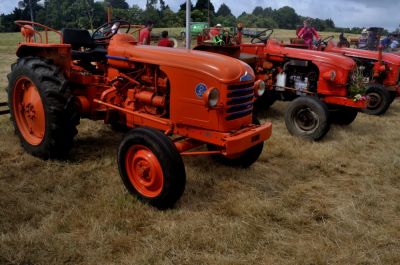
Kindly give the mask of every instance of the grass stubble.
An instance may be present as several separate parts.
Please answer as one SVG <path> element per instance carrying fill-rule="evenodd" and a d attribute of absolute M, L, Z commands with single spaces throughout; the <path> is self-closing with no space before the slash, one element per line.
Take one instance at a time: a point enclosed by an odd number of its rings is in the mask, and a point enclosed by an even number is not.
<path fill-rule="evenodd" d="M 126 192 L 120 180 L 116 163 L 116 151 L 123 134 L 114 132 L 101 122 L 82 120 L 69 161 L 43 161 L 27 154 L 20 146 L 8 116 L 0 116 L 0 264 L 256 264 L 400 264 L 400 123 L 399 119 L 400 103 L 397 99 L 385 116 L 377 117 L 360 114 L 354 123 L 346 127 L 334 126 L 324 140 L 317 143 L 307 142 L 289 135 L 285 127 L 283 117 L 287 104 L 280 102 L 259 115 L 260 120 L 273 122 L 273 137 L 266 143 L 260 159 L 248 170 L 239 170 L 217 164 L 207 157 L 190 157 L 184 159 L 188 180 L 184 195 L 173 210 L 158 211 L 137 201 Z M 15 60 L 14 51 L 18 34 L 0 34 L 0 101 L 6 100 L 6 77 L 10 64 Z"/>

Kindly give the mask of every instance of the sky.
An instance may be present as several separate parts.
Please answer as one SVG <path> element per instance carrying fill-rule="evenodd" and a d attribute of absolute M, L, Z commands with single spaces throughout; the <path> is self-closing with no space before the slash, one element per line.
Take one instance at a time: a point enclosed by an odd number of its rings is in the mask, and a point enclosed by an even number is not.
<path fill-rule="evenodd" d="M 379 26 L 391 30 L 399 27 L 400 21 L 400 0 L 307 0 L 211 0 L 217 10 L 222 3 L 227 4 L 231 9 L 234 15 L 239 16 L 243 11 L 251 13 L 255 6 L 270 7 L 275 9 L 284 6 L 290 6 L 294 8 L 298 14 L 315 18 L 319 18 L 323 19 L 332 18 L 337 26 L 342 27 L 360 27 Z M 10 13 L 18 3 L 18 0 L 0 0 L 0 13 Z M 165 0 L 168 5 L 175 11 L 179 10 L 179 6 L 186 0 Z M 131 5 L 136 4 L 143 8 L 147 0 L 125 0 Z"/>

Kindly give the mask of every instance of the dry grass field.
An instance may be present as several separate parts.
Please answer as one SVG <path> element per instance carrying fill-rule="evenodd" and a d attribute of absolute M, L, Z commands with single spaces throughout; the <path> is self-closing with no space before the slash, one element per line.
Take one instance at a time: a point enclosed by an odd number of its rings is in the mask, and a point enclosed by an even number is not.
<path fill-rule="evenodd" d="M 307 142 L 289 135 L 284 124 L 285 103 L 278 103 L 258 117 L 263 121 L 271 120 L 274 126 L 272 138 L 266 142 L 261 158 L 248 170 L 233 169 L 214 163 L 209 157 L 190 157 L 184 159 L 188 179 L 185 193 L 173 210 L 159 211 L 142 204 L 128 194 L 121 183 L 116 164 L 117 147 L 123 135 L 98 122 L 82 120 L 69 161 L 43 161 L 28 155 L 20 146 L 7 115 L 0 118 L 0 265 L 94 264 L 280 264 L 400 264 L 400 101 L 396 100 L 386 115 L 379 118 L 360 114 L 354 123 L 347 127 L 334 126 L 324 140 L 317 143 Z M 9 65 L 15 60 L 14 51 L 19 34 L 0 34 L 0 101 L 5 99 L 6 75 L 9 71 Z"/>

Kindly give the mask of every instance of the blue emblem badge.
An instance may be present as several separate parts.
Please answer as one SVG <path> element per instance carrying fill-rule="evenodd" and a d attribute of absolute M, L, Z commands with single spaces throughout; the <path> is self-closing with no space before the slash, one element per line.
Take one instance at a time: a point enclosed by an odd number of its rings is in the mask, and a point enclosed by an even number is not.
<path fill-rule="evenodd" d="M 240 77 L 240 81 L 242 82 L 251 81 L 253 80 L 253 77 L 246 71 L 244 75 Z"/>
<path fill-rule="evenodd" d="M 205 84 L 201 83 L 200 83 L 196 86 L 195 91 L 195 92 L 198 97 L 202 97 L 203 95 L 206 91 L 207 90 L 207 86 Z"/>

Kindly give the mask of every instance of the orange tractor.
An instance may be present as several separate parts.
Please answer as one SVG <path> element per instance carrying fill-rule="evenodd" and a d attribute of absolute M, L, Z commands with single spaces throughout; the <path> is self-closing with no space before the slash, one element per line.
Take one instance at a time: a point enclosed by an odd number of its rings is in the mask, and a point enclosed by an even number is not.
<path fill-rule="evenodd" d="M 357 71 L 356 63 L 351 59 L 341 55 L 289 48 L 270 38 L 274 32 L 271 28 L 259 33 L 251 39 L 251 43 L 243 43 L 239 45 L 232 40 L 236 38 L 226 31 L 221 32 L 219 43 L 207 41 L 207 36 L 198 39 L 198 45 L 193 49 L 221 54 L 242 60 L 252 66 L 258 80 L 263 80 L 266 85 L 266 91 L 263 96 L 258 98 L 256 106 L 260 108 L 266 108 L 270 106 L 277 100 L 291 101 L 285 114 L 286 127 L 291 134 L 315 141 L 322 139 L 330 129 L 330 124 L 349 125 L 355 120 L 359 111 L 367 107 L 368 98 L 364 96 L 366 85 L 360 80 L 360 75 Z"/>
<path fill-rule="evenodd" d="M 253 70 L 241 61 L 220 55 L 196 51 L 139 45 L 130 32 L 131 27 L 128 22 L 118 21 L 101 25 L 91 36 L 87 30 L 64 29 L 60 32 L 40 24 L 24 21 L 17 21 L 25 40 L 19 44 L 17 51 L 18 61 L 13 64 L 9 75 L 8 98 L 12 121 L 23 147 L 30 153 L 44 159 L 65 157 L 71 148 L 80 118 L 103 120 L 107 124 L 121 125 L 132 129 L 125 135 L 118 149 L 118 162 L 119 172 L 124 184 L 130 193 L 158 208 L 170 208 L 180 198 L 184 190 L 186 179 L 182 156 L 199 155 L 211 155 L 219 161 L 229 165 L 247 167 L 256 161 L 262 152 L 263 144 L 271 135 L 271 123 L 261 125 L 252 116 L 254 97 L 263 95 L 264 83 L 255 80 Z M 60 43 L 49 43 L 49 32 L 59 35 Z M 32 27 L 44 29 L 41 33 Z"/>
<path fill-rule="evenodd" d="M 368 87 L 366 91 L 367 95 L 370 99 L 366 109 L 361 110 L 365 113 L 372 115 L 382 115 L 386 112 L 395 98 L 400 96 L 400 56 L 392 53 L 383 52 L 381 48 L 376 51 L 350 48 L 346 47 L 340 47 L 333 42 L 334 36 L 329 36 L 316 42 L 314 49 L 320 51 L 342 55 L 353 59 L 356 63 L 364 81 Z M 300 39 L 291 39 L 291 44 L 283 44 L 287 47 L 303 49 L 308 49 L 309 47 Z"/>

